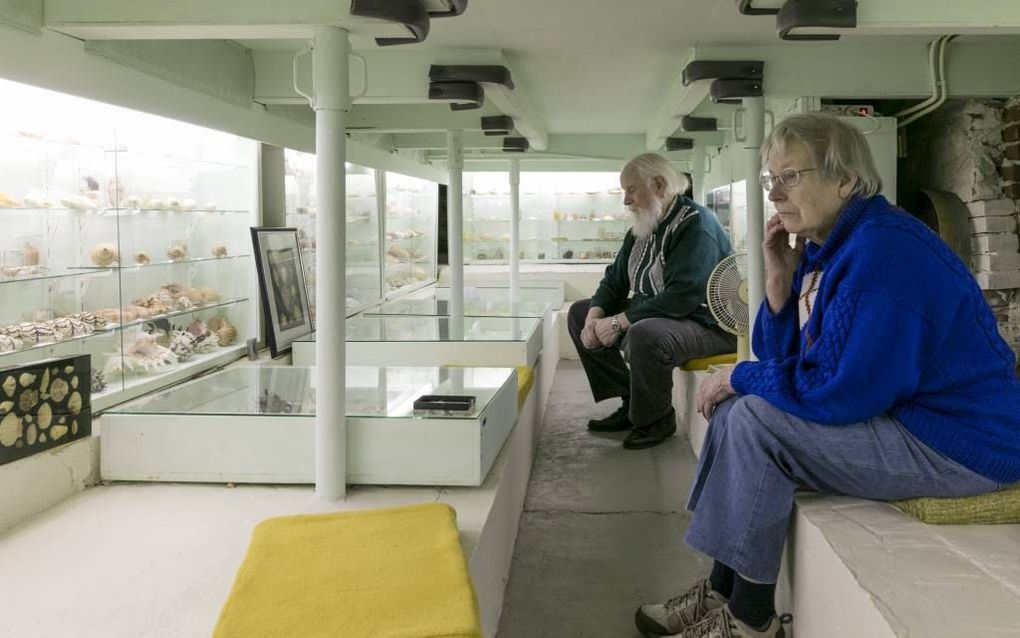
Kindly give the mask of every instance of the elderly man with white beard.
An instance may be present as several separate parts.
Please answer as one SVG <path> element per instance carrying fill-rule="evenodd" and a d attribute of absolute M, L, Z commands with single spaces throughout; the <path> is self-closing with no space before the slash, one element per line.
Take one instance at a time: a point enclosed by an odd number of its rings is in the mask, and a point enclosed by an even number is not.
<path fill-rule="evenodd" d="M 568 327 L 585 370 L 595 402 L 621 396 L 622 406 L 606 418 L 589 420 L 587 428 L 594 432 L 630 431 L 623 443 L 624 449 L 641 449 L 656 446 L 675 434 L 676 422 L 672 401 L 672 369 L 691 359 L 736 351 L 735 337 L 721 330 L 707 308 L 705 286 L 710 273 L 720 260 L 733 252 L 729 239 L 714 213 L 682 195 L 690 183 L 663 156 L 651 153 L 632 158 L 621 171 L 620 182 L 625 194 L 624 202 L 633 216 L 633 225 L 626 235 L 621 248 L 592 298 L 574 303 L 569 310 Z"/>

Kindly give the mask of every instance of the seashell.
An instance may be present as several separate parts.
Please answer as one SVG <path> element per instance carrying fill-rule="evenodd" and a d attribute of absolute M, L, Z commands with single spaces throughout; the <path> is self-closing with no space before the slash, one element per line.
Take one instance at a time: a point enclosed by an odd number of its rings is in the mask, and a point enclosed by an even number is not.
<path fill-rule="evenodd" d="M 84 312 L 75 313 L 69 316 L 72 319 L 76 319 L 95 329 L 104 327 L 107 322 L 105 318 L 99 316 L 95 313 L 88 311 L 82 311 Z"/>
<path fill-rule="evenodd" d="M 47 403 L 44 402 L 39 408 L 36 415 L 36 418 L 39 428 L 45 430 L 51 425 L 53 417 L 53 412 L 51 406 Z"/>
<path fill-rule="evenodd" d="M 70 391 L 69 385 L 65 379 L 58 378 L 53 380 L 50 386 L 50 396 L 54 402 L 61 403 Z"/>
<path fill-rule="evenodd" d="M 108 266 L 118 261 L 119 257 L 117 247 L 111 243 L 100 243 L 93 247 L 90 253 L 91 260 L 95 265 L 103 267 Z"/>
<path fill-rule="evenodd" d="M 0 386 L 8 398 L 13 397 L 15 391 L 17 387 L 15 377 L 12 375 L 6 378 Z"/>
<path fill-rule="evenodd" d="M 6 334 L 0 334 L 0 353 L 7 352 L 12 352 L 18 350 L 22 347 L 23 343 L 20 339 Z"/>
<path fill-rule="evenodd" d="M 51 208 L 54 204 L 50 199 L 43 194 L 36 192 L 32 192 L 24 197 L 24 205 L 29 208 Z"/>
<path fill-rule="evenodd" d="M 208 287 L 202 287 L 197 289 L 201 292 L 203 302 L 207 304 L 216 302 L 221 299 L 219 292 L 212 288 Z"/>
<path fill-rule="evenodd" d="M 207 328 L 213 333 L 217 332 L 221 327 L 229 323 L 226 317 L 222 315 L 217 316 L 212 318 L 207 321 Z"/>
<path fill-rule="evenodd" d="M 179 261 L 185 259 L 187 252 L 183 246 L 179 244 L 173 244 L 167 250 L 167 256 L 170 261 Z"/>
<path fill-rule="evenodd" d="M 209 201 L 202 204 L 202 209 L 208 211 L 216 211 L 219 205 L 215 202 Z"/>
<path fill-rule="evenodd" d="M 61 341 L 63 339 L 63 335 L 57 331 L 48 323 L 35 323 L 35 329 L 36 337 L 38 343 L 52 343 Z"/>
<path fill-rule="evenodd" d="M 181 200 L 174 198 L 168 198 L 166 201 L 166 207 L 167 209 L 179 212 L 183 210 L 183 206 Z"/>
<path fill-rule="evenodd" d="M 44 323 L 48 325 L 57 333 L 63 337 L 68 337 L 73 335 L 73 327 L 70 319 L 66 318 L 57 318 Z"/>
<path fill-rule="evenodd" d="M 127 306 L 129 307 L 122 307 L 120 310 L 120 315 L 123 322 L 128 322 L 135 321 L 138 317 L 138 311 L 133 307 Z"/>
<path fill-rule="evenodd" d="M 166 291 L 175 299 L 179 297 L 185 293 L 188 289 L 187 287 L 181 284 L 177 283 L 169 283 L 161 286 L 161 291 L 164 290 Z"/>
<path fill-rule="evenodd" d="M 399 260 L 405 260 L 410 258 L 410 253 L 405 249 L 398 245 L 391 245 L 387 251 L 387 255 L 391 256 Z"/>
<path fill-rule="evenodd" d="M 236 328 L 224 319 L 222 324 L 215 332 L 218 345 L 224 347 L 231 345 L 237 340 L 238 332 Z"/>
<path fill-rule="evenodd" d="M 65 207 L 69 209 L 82 211 L 87 210 L 94 210 L 98 208 L 98 202 L 93 198 L 83 195 L 71 195 L 60 199 L 60 203 Z"/>
<path fill-rule="evenodd" d="M 197 341 L 197 337 L 188 331 L 179 331 L 174 331 L 169 346 L 170 351 L 176 355 L 178 361 L 183 362 L 190 359 L 195 349 L 195 345 Z"/>
<path fill-rule="evenodd" d="M 39 342 L 38 332 L 34 323 L 23 322 L 18 324 L 17 327 L 18 332 L 17 336 L 23 341 L 26 346 L 33 345 Z"/>
<path fill-rule="evenodd" d="M 151 259 L 148 253 L 144 251 L 137 251 L 134 256 L 134 262 L 139 265 L 144 265 L 150 263 Z"/>
<path fill-rule="evenodd" d="M 14 412 L 10 412 L 0 422 L 0 445 L 7 447 L 13 446 L 22 435 L 24 426 L 21 418 L 17 416 Z"/>
<path fill-rule="evenodd" d="M 39 401 L 39 391 L 33 388 L 24 390 L 20 396 L 18 402 L 18 407 L 22 414 L 27 413 L 33 410 Z"/>
<path fill-rule="evenodd" d="M 104 390 L 106 387 L 105 377 L 102 371 L 93 367 L 90 374 L 90 389 L 92 393 L 98 393 Z"/>
<path fill-rule="evenodd" d="M 188 288 L 184 294 L 184 298 L 186 298 L 194 304 L 196 305 L 200 305 L 204 303 L 204 297 L 200 288 Z"/>
<path fill-rule="evenodd" d="M 135 194 L 131 194 L 124 197 L 120 200 L 120 207 L 127 209 L 138 209 L 142 208 L 142 198 Z"/>
<path fill-rule="evenodd" d="M 184 199 L 181 203 L 182 209 L 187 211 L 194 210 L 198 205 L 196 201 L 192 199 Z"/>
<path fill-rule="evenodd" d="M 152 309 L 145 307 L 134 305 L 124 308 L 125 312 L 130 313 L 134 313 L 136 319 L 148 319 L 155 313 Z"/>
<path fill-rule="evenodd" d="M 210 335 L 210 331 L 205 322 L 200 319 L 196 318 L 187 326 L 187 332 L 196 337 L 201 337 L 203 338 Z"/>
<path fill-rule="evenodd" d="M 66 425 L 58 425 L 53 427 L 50 433 L 51 439 L 55 441 L 61 438 L 67 433 L 68 429 Z"/>
<path fill-rule="evenodd" d="M 194 308 L 195 304 L 186 296 L 181 296 L 172 302 L 172 308 L 176 311 L 185 311 Z"/>
<path fill-rule="evenodd" d="M 227 256 L 227 249 L 225 245 L 220 244 L 216 244 L 212 246 L 211 252 L 214 257 L 223 257 Z"/>
<path fill-rule="evenodd" d="M 67 319 L 71 327 L 71 336 L 75 337 L 83 336 L 91 333 L 95 330 L 90 325 L 81 320 L 72 318 Z"/>
<path fill-rule="evenodd" d="M 163 200 L 156 198 L 146 198 L 142 200 L 142 208 L 150 210 L 162 210 L 167 206 Z"/>

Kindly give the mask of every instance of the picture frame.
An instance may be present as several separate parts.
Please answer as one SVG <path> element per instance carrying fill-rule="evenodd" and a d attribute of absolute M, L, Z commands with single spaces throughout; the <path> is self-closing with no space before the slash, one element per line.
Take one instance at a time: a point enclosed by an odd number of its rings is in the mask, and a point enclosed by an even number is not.
<path fill-rule="evenodd" d="M 292 227 L 252 227 L 251 232 L 262 307 L 266 317 L 267 340 L 273 358 L 289 353 L 294 340 L 312 333 L 314 329 L 308 300 L 297 230 Z"/>

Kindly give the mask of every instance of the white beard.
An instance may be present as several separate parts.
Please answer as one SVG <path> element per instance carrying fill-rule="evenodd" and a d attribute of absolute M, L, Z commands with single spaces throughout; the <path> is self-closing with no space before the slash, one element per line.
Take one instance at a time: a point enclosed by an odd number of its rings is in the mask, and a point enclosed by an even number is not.
<path fill-rule="evenodd" d="M 633 220 L 632 231 L 637 239 L 645 239 L 654 232 L 662 218 L 662 214 L 661 209 L 655 210 L 639 210 L 631 209 Z"/>

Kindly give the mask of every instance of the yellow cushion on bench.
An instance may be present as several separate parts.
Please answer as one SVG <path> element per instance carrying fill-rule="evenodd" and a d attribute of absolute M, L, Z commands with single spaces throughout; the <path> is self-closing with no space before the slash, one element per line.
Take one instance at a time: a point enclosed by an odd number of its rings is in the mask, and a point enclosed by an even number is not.
<path fill-rule="evenodd" d="M 237 574 L 214 633 L 214 638 L 323 637 L 481 637 L 476 599 L 459 540 L 454 509 L 445 504 L 427 503 L 419 505 L 364 511 L 267 519 L 256 526 L 247 554 Z"/>
<path fill-rule="evenodd" d="M 710 366 L 715 365 L 731 364 L 736 363 L 737 357 L 737 353 L 729 353 L 727 354 L 717 355 L 709 357 L 690 359 L 681 365 L 681 369 L 691 371 L 700 371 L 707 370 Z"/>
<path fill-rule="evenodd" d="M 535 379 L 534 369 L 530 367 L 525 366 L 523 367 L 517 367 L 518 393 L 517 401 L 518 413 L 522 410 Z"/>
<path fill-rule="evenodd" d="M 893 505 L 924 522 L 932 524 L 1020 524 L 1020 484 L 1015 484 L 1001 490 L 977 496 L 957 498 L 932 498 L 928 497 L 894 501 Z"/>

